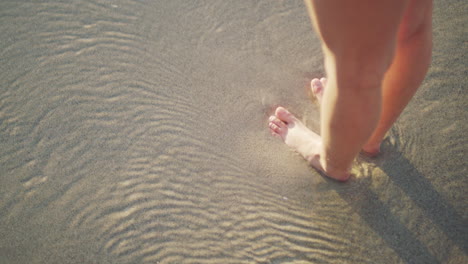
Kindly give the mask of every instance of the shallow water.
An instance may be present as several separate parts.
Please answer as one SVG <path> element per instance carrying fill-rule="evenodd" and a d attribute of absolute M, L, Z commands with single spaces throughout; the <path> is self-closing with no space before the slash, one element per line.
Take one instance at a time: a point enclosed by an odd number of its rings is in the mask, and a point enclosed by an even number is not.
<path fill-rule="evenodd" d="M 343 184 L 322 178 L 299 157 L 269 135 L 266 123 L 271 110 L 278 104 L 285 105 L 315 131 L 318 127 L 317 108 L 308 100 L 306 87 L 311 78 L 323 75 L 319 40 L 312 32 L 306 10 L 301 1 L 253 1 L 249 3 L 218 1 L 108 1 L 1 1 L 0 6 L 0 201 L 0 263 L 463 263 L 468 261 L 466 189 L 467 110 L 466 25 L 466 3 L 454 0 L 436 4 L 434 15 L 434 53 L 432 66 L 425 82 L 386 140 L 383 155 L 375 160 L 359 159 L 352 181 Z"/>

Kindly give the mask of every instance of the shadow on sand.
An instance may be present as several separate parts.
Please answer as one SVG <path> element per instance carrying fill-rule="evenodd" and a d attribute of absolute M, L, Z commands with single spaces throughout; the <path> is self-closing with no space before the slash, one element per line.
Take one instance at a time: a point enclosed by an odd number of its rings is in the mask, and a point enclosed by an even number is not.
<path fill-rule="evenodd" d="M 435 189 L 429 180 L 419 171 L 410 162 L 398 149 L 387 141 L 382 145 L 384 155 L 371 161 L 384 172 L 394 184 L 400 188 L 424 213 L 427 218 L 440 228 L 443 233 L 467 255 L 468 249 L 468 238 L 467 225 L 463 218 Z M 392 213 L 388 205 L 380 200 L 378 195 L 365 183 L 363 184 L 356 182 L 357 186 L 351 187 L 347 184 L 337 184 L 335 189 L 339 194 L 362 218 L 399 256 L 405 263 L 436 263 L 440 262 L 431 253 L 427 247 Z M 356 190 L 359 194 L 356 199 Z"/>

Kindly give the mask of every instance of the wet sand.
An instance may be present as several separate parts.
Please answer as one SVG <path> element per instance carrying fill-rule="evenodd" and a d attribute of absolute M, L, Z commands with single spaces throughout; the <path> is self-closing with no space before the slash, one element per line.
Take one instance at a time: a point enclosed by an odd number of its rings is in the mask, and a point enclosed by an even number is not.
<path fill-rule="evenodd" d="M 385 141 L 382 156 L 372 160 L 361 157 L 355 168 L 355 177 L 344 184 L 323 178 L 281 142 L 269 135 L 266 120 L 276 105 L 286 106 L 316 132 L 318 128 L 318 109 L 307 97 L 306 87 L 311 78 L 323 76 L 320 43 L 312 30 L 303 1 L 159 1 L 56 1 L 44 0 L 0 3 L 0 246 L 0 263 L 464 263 L 468 263 L 467 196 L 467 125 L 467 4 L 462 1 L 436 1 L 434 13 L 434 46 L 432 66 L 424 83 Z"/>

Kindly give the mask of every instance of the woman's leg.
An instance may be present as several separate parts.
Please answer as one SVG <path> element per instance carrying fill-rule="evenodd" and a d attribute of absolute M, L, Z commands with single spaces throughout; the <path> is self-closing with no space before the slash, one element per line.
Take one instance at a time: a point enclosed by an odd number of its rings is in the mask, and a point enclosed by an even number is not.
<path fill-rule="evenodd" d="M 391 127 L 411 99 L 422 82 L 426 74 L 430 64 L 432 44 L 432 0 L 412 0 L 409 4 L 406 10 L 399 28 L 397 42 L 397 46 L 394 60 L 386 74 L 383 82 L 382 103 L 382 112 L 377 126 L 371 137 L 363 147 L 363 151 L 372 156 L 378 154 L 380 150 L 380 145 L 386 133 Z"/>
<path fill-rule="evenodd" d="M 270 128 L 273 134 L 281 136 L 286 144 L 296 149 L 300 153 L 316 168 L 324 172 L 329 176 L 338 180 L 348 180 L 351 164 L 376 127 L 380 116 L 381 106 L 381 85 L 385 74 L 393 59 L 399 25 L 407 2 L 403 0 L 382 0 L 378 1 L 370 0 L 349 1 L 343 0 L 313 0 L 307 3 L 314 24 L 322 40 L 326 69 L 328 77 L 327 85 L 323 95 L 321 107 L 321 138 L 306 128 L 293 116 L 283 108 L 278 108 L 274 116 L 270 117 Z"/>
<path fill-rule="evenodd" d="M 353 161 L 376 127 L 380 116 L 381 106 L 381 84 L 385 73 L 393 58 L 398 28 L 406 5 L 406 1 L 387 0 L 383 1 L 345 1 L 333 0 L 321 1 L 311 1 L 312 18 L 322 39 L 328 82 L 322 98 L 321 111 L 321 125 L 322 147 L 320 158 L 320 163 L 324 171 L 333 177 L 346 178 Z"/>

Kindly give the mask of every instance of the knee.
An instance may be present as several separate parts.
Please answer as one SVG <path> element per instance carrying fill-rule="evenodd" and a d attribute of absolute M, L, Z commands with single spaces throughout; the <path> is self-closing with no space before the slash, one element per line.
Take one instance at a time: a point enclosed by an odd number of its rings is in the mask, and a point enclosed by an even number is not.
<path fill-rule="evenodd" d="M 408 8 L 404 15 L 398 31 L 397 41 L 399 45 L 405 44 L 413 41 L 418 39 L 425 38 L 426 36 L 431 34 L 432 28 L 432 1 L 412 0 L 414 1 L 410 1 Z"/>
<path fill-rule="evenodd" d="M 360 73 L 354 77 L 354 79 L 342 88 L 348 90 L 353 93 L 363 95 L 361 96 L 370 95 L 368 96 L 375 95 L 380 95 L 384 74 L 382 72 L 378 71 L 366 70 L 368 71 L 360 71 Z"/>
<path fill-rule="evenodd" d="M 416 23 L 411 23 L 405 22 L 407 23 L 402 24 L 399 33 L 398 31 L 397 44 L 399 46 L 414 42 L 414 41 L 423 40 L 427 38 L 431 33 L 432 27 L 431 29 L 431 24 L 426 22 Z"/>
<path fill-rule="evenodd" d="M 336 76 L 338 82 L 342 82 L 342 84 L 337 84 L 339 89 L 365 90 L 374 89 L 381 86 L 385 74 L 392 63 L 395 53 L 395 43 L 390 42 L 378 46 L 372 45 L 356 47 L 345 47 L 341 50 L 331 50 L 324 46 L 325 60 L 325 64 L 328 76 Z"/>
<path fill-rule="evenodd" d="M 351 61 L 345 62 L 338 62 L 336 69 L 336 73 L 338 80 L 343 82 L 337 86 L 340 90 L 344 89 L 354 93 L 359 92 L 380 91 L 384 76 L 391 63 L 393 57 L 388 54 L 383 54 L 377 57 L 370 57 L 364 53 L 361 57 Z"/>

